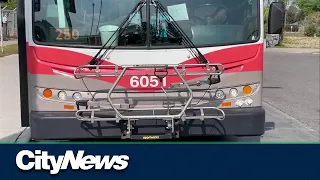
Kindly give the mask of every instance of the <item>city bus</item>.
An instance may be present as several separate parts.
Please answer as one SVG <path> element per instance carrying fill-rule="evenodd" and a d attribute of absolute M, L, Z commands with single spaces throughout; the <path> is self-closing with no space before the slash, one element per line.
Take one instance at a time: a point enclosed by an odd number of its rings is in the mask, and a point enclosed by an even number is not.
<path fill-rule="evenodd" d="M 262 106 L 264 38 L 263 0 L 17 0 L 18 22 L 20 86 L 21 108 L 21 123 L 23 127 L 30 127 L 31 140 L 40 141 L 46 140 L 113 139 L 142 140 L 177 139 L 187 137 L 197 138 L 219 136 L 251 137 L 263 135 L 265 130 L 265 111 Z M 284 8 L 282 3 L 273 3 L 270 8 L 269 27 L 276 35 L 283 28 Z"/>

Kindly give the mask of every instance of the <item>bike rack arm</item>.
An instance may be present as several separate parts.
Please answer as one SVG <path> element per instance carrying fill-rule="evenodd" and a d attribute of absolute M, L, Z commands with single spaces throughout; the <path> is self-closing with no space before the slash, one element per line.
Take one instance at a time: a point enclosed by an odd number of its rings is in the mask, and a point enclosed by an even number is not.
<path fill-rule="evenodd" d="M 177 67 L 173 67 L 174 70 L 177 74 L 181 80 L 183 84 L 185 84 L 186 87 L 189 92 L 189 98 L 187 102 L 183 107 L 181 111 L 178 115 L 160 115 L 142 116 L 125 116 L 121 114 L 115 106 L 113 102 L 112 103 L 111 95 L 114 90 L 119 83 L 121 79 L 124 75 L 127 70 L 127 67 L 125 67 L 111 88 L 108 93 L 107 98 L 112 108 L 121 119 L 149 119 L 168 118 L 174 119 L 179 118 L 181 118 L 191 103 L 193 98 L 193 93 L 191 89 L 181 74 L 178 70 Z"/>
<path fill-rule="evenodd" d="M 136 68 L 134 69 L 145 68 L 164 68 L 162 67 L 168 68 L 172 68 L 176 67 L 177 71 L 173 70 L 175 71 L 172 73 L 167 74 L 167 76 L 177 76 L 179 73 L 183 76 L 196 76 L 201 75 L 208 76 L 213 75 L 215 76 L 223 74 L 224 70 L 224 66 L 221 64 L 182 64 L 178 65 L 140 65 L 124 65 L 120 67 L 125 68 L 127 68 L 127 70 L 130 68 Z M 74 76 L 76 79 L 80 79 L 86 77 L 117 77 L 121 76 L 118 74 L 119 69 L 119 65 L 85 65 L 77 67 L 74 71 Z M 188 66 L 189 68 L 198 67 L 205 67 L 206 69 L 201 72 L 188 72 Z M 127 73 L 129 74 L 123 74 L 122 76 L 143 76 L 147 75 L 145 73 L 137 74 L 131 74 Z M 110 71 L 112 72 L 101 72 L 102 68 L 106 68 L 103 70 Z M 179 70 L 177 69 L 181 69 L 182 72 L 179 72 Z M 86 68 L 89 72 L 85 72 Z M 221 68 L 216 69 L 217 66 Z"/>

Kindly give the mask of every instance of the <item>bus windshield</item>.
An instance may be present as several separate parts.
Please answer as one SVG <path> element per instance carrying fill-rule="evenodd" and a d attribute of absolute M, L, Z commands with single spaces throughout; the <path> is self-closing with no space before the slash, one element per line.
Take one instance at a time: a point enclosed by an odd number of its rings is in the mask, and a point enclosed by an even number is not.
<path fill-rule="evenodd" d="M 101 47 L 110 37 L 124 20 L 140 0 L 33 0 L 33 35 L 35 43 L 42 44 L 76 46 L 97 46 Z M 256 42 L 260 38 L 259 11 L 259 0 L 159 0 L 182 30 L 197 47 L 206 46 L 214 46 Z M 176 33 L 171 24 L 157 8 L 150 6 L 150 18 L 147 18 L 146 7 L 144 7 L 132 17 L 128 27 L 124 30 L 122 34 L 117 34 L 118 38 L 114 40 L 112 45 L 125 48 L 132 47 L 138 48 L 167 47 L 165 46 L 178 47 L 183 46 L 177 37 Z M 147 33 L 147 26 L 150 26 L 150 31 Z"/>

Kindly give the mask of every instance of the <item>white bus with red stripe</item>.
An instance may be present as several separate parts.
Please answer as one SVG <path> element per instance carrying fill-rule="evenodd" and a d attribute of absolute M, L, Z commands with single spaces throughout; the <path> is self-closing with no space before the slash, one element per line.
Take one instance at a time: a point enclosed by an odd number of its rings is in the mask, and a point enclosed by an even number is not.
<path fill-rule="evenodd" d="M 264 44 L 263 5 L 262 0 L 135 0 L 18 0 L 18 18 L 21 95 L 22 126 L 30 127 L 32 140 L 106 139 L 111 138 L 134 139 L 158 139 L 212 136 L 259 136 L 264 134 L 265 114 L 262 103 Z M 271 28 L 278 27 L 273 33 L 282 28 L 282 18 L 269 17 Z M 283 4 L 273 3 L 270 13 L 275 14 L 283 11 Z"/>

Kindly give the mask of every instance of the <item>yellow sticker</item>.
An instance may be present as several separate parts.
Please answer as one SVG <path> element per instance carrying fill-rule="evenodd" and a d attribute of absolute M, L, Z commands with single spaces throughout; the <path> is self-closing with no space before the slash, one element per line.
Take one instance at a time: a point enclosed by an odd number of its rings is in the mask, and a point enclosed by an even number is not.
<path fill-rule="evenodd" d="M 144 136 L 143 139 L 145 140 L 156 139 L 160 139 L 160 136 Z"/>

